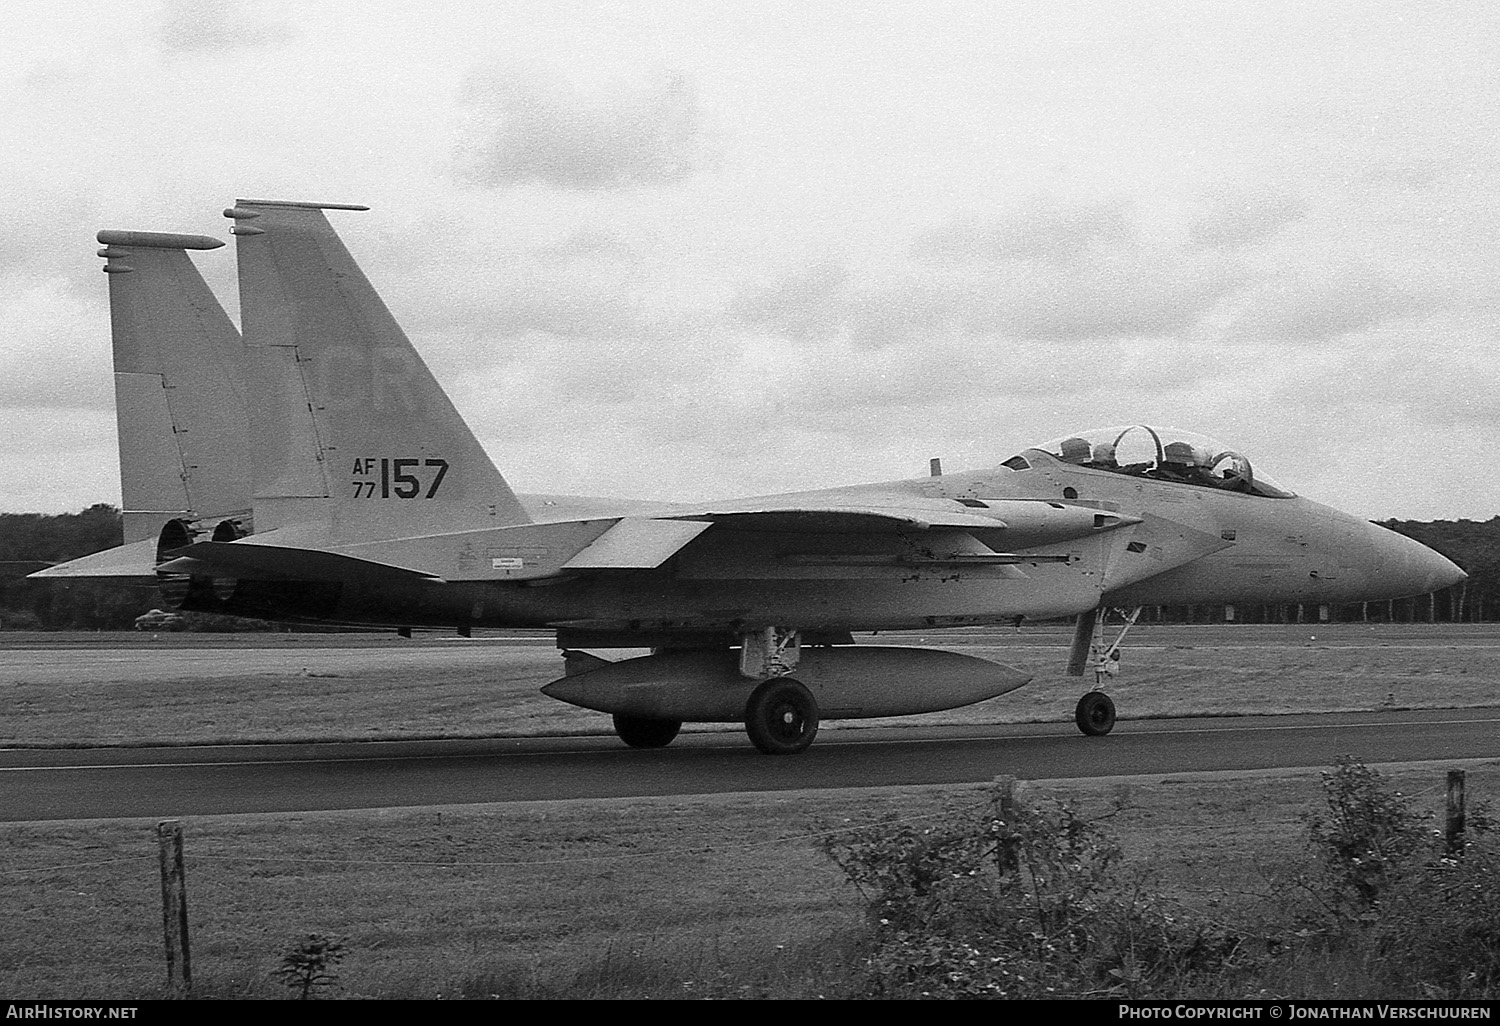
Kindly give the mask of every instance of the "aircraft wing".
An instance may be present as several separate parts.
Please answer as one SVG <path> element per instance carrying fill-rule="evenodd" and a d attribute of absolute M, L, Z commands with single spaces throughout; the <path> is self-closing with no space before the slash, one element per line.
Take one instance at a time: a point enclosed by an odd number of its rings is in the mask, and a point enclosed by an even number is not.
<path fill-rule="evenodd" d="M 838 489 L 799 496 L 706 505 L 691 511 L 656 513 L 659 517 L 678 516 L 704 519 L 727 528 L 745 530 L 856 533 L 939 530 L 986 531 L 1019 529 L 1028 537 L 1045 536 L 1051 541 L 1083 536 L 1140 522 L 1133 518 L 1106 509 L 1045 499 L 950 499 L 903 493 L 858 493 L 841 495 Z"/>
<path fill-rule="evenodd" d="M 1138 523 L 1139 519 L 1101 510 L 1040 500 L 1008 503 L 1026 522 L 1024 535 L 1013 532 L 1003 503 L 983 514 L 954 508 L 957 502 L 913 497 L 900 504 L 786 505 L 747 503 L 740 507 L 715 505 L 682 512 L 623 518 L 561 567 L 561 571 L 657 568 L 701 536 L 705 542 L 695 551 L 733 553 L 728 563 L 761 558 L 756 545 L 772 537 L 777 553 L 770 561 L 788 567 L 836 567 L 914 564 L 960 566 L 1020 564 L 1067 558 L 1067 554 L 1040 555 L 1011 551 L 1078 539 Z M 799 548 L 799 538 L 817 544 Z"/>
<path fill-rule="evenodd" d="M 892 533 L 904 530 L 994 530 L 1006 528 L 1006 523 L 998 518 L 927 507 L 828 506 L 824 507 L 781 508 L 711 509 L 687 515 L 729 529 L 781 532 L 841 533 Z"/>

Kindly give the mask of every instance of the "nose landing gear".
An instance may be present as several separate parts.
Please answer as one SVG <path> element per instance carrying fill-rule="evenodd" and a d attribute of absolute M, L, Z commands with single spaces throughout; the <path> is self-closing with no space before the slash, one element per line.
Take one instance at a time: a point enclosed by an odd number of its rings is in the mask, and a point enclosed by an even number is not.
<path fill-rule="evenodd" d="M 1102 736 L 1108 734 L 1114 726 L 1116 715 L 1114 704 L 1110 697 L 1103 692 L 1098 690 L 1087 693 L 1079 699 L 1075 711 L 1075 722 L 1082 733 L 1091 736 Z"/>
<path fill-rule="evenodd" d="M 1122 620 L 1119 632 L 1112 644 L 1105 644 L 1105 626 L 1110 610 L 1102 606 L 1078 616 L 1068 667 L 1069 676 L 1083 676 L 1088 669 L 1094 673 L 1096 688 L 1080 698 L 1075 709 L 1075 722 L 1082 733 L 1089 736 L 1104 736 L 1114 728 L 1116 713 L 1112 699 L 1101 690 L 1106 678 L 1118 674 L 1121 643 L 1140 615 L 1141 607 L 1114 611 Z"/>

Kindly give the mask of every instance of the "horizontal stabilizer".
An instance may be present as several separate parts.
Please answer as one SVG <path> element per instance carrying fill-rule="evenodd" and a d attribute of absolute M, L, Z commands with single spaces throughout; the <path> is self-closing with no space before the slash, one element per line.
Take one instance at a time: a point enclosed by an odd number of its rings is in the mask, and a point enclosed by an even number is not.
<path fill-rule="evenodd" d="M 165 573 L 209 574 L 252 579 L 337 581 L 366 584 L 411 584 L 417 582 L 443 583 L 442 578 L 409 568 L 352 557 L 328 551 L 238 542 L 200 542 L 169 553 L 172 559 L 156 568 Z"/>
<path fill-rule="evenodd" d="M 110 549 L 52 566 L 29 575 L 33 578 L 88 578 L 141 579 L 154 582 L 156 578 L 155 569 L 157 561 L 157 540 L 153 537 Z"/>

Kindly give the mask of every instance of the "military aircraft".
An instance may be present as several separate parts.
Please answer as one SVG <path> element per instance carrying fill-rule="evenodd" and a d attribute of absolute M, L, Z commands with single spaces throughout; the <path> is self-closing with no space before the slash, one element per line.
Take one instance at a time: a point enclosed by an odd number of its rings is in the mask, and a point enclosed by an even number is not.
<path fill-rule="evenodd" d="M 1021 687 L 1029 677 L 999 663 L 949 651 L 853 644 L 853 633 L 1076 618 L 1069 673 L 1095 672 L 1096 688 L 1080 698 L 1075 717 L 1084 734 L 1107 734 L 1116 720 L 1113 702 L 1100 688 L 1124 640 L 1105 636 L 1105 611 L 1155 604 L 1344 603 L 1424 594 L 1464 579 L 1451 561 L 1405 537 L 1290 493 L 1256 469 L 1243 454 L 1198 434 L 1141 425 L 1085 431 L 1028 449 L 991 468 L 881 483 L 698 504 L 620 504 L 609 510 L 596 500 L 524 502 L 512 492 L 322 213 L 365 207 L 241 199 L 227 211 L 237 243 L 243 336 L 243 372 L 246 424 L 239 452 L 250 467 L 250 516 L 204 517 L 242 492 L 189 503 L 161 526 L 150 567 L 176 608 L 269 618 L 392 627 L 534 627 L 555 631 L 566 674 L 542 690 L 563 701 L 612 714 L 620 738 L 634 747 L 666 746 L 685 722 L 739 722 L 767 755 L 799 753 L 813 741 L 821 719 L 903 715 L 971 704 Z M 117 236 L 103 255 L 141 269 L 140 252 L 205 247 Z M 93 575 L 131 560 L 100 553 L 37 576 Z M 611 662 L 584 651 L 648 647 L 652 654 Z M 149 302 L 126 315 L 128 333 L 150 324 Z M 222 423 L 204 432 L 233 440 Z"/>

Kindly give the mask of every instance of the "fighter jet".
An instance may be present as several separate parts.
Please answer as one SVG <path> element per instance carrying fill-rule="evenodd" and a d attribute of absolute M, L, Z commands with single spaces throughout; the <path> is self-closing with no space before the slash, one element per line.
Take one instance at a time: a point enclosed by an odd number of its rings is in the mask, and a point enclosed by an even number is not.
<path fill-rule="evenodd" d="M 153 570 L 177 608 L 269 618 L 393 627 L 528 627 L 554 630 L 566 673 L 542 690 L 563 701 L 612 714 L 620 738 L 636 748 L 668 745 L 684 722 L 738 722 L 766 754 L 800 753 L 814 740 L 821 719 L 903 715 L 955 707 L 1000 695 L 1028 683 L 1026 674 L 988 660 L 943 650 L 853 644 L 853 633 L 1075 618 L 1069 672 L 1094 672 L 1097 686 L 1079 700 L 1075 718 L 1084 734 L 1108 734 L 1116 709 L 1101 687 L 1124 639 L 1106 637 L 1104 612 L 1153 604 L 1344 603 L 1424 594 L 1464 579 L 1454 564 L 1414 541 L 1291 493 L 1254 468 L 1246 455 L 1201 435 L 1144 425 L 1084 431 L 1025 450 L 991 468 L 898 481 L 693 505 L 524 504 L 511 490 L 329 224 L 323 209 L 363 210 L 347 205 L 240 199 L 230 210 L 239 264 L 252 534 L 176 517 L 161 527 Z M 648 647 L 652 654 L 612 662 L 585 651 Z M 68 576 L 69 563 L 42 575 Z"/>

